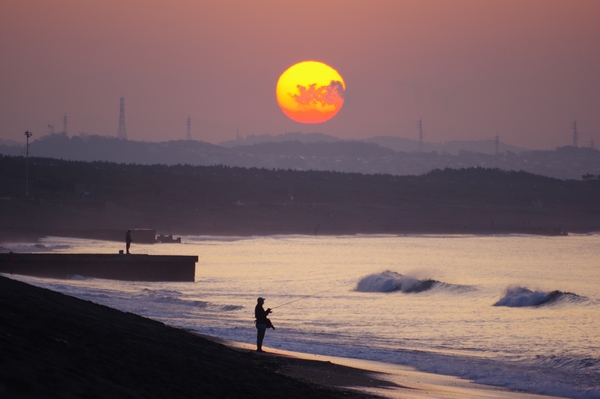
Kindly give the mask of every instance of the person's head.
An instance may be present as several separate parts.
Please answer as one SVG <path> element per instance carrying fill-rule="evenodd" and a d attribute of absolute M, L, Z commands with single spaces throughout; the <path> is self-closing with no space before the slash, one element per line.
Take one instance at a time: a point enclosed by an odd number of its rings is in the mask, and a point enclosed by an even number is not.
<path fill-rule="evenodd" d="M 261 305 L 264 303 L 265 299 L 261 297 L 260 296 L 257 300 L 258 304 L 262 304 Z"/>

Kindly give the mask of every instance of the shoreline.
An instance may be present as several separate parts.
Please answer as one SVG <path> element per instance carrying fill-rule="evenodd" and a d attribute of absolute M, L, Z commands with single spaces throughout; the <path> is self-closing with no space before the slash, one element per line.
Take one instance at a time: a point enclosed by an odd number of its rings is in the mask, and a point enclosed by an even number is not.
<path fill-rule="evenodd" d="M 421 372 L 406 366 L 362 360 L 294 352 L 265 347 L 267 353 L 256 353 L 252 345 L 199 334 L 129 313 L 0 276 L 0 347 L 5 355 L 0 365 L 0 392 L 7 397 L 71 397 L 94 393 L 91 397 L 219 397 L 354 398 L 477 399 L 515 398 L 520 399 L 549 399 L 554 397 L 512 391 L 497 387 L 481 385 L 454 377 Z"/>
<path fill-rule="evenodd" d="M 429 399 L 433 398 L 462 399 L 500 399 L 504 398 L 521 399 L 561 399 L 561 397 L 517 391 L 496 386 L 480 384 L 457 377 L 421 371 L 413 367 L 385 362 L 291 351 L 263 346 L 266 352 L 261 355 L 275 358 L 283 366 L 280 372 L 293 378 L 336 388 L 354 389 L 365 393 L 392 399 Z M 244 352 L 254 352 L 255 345 L 192 332 L 190 333 Z"/>

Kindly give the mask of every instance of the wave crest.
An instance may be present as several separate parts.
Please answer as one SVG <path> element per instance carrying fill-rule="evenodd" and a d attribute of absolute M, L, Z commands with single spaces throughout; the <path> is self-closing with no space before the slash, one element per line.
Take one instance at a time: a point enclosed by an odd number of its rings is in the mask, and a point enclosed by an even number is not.
<path fill-rule="evenodd" d="M 502 298 L 493 305 L 496 306 L 519 307 L 533 307 L 554 304 L 560 302 L 580 302 L 586 299 L 586 298 L 573 293 L 559 291 L 557 290 L 549 292 L 537 291 L 533 291 L 523 287 L 509 287 Z"/>
<path fill-rule="evenodd" d="M 178 291 L 172 290 L 155 290 L 144 288 L 138 295 L 139 298 L 145 299 L 156 304 L 162 304 L 180 306 L 189 306 L 210 311 L 223 312 L 233 311 L 243 309 L 243 306 L 227 304 L 228 305 L 222 305 L 191 298 L 186 298 L 185 295 Z"/>
<path fill-rule="evenodd" d="M 387 270 L 383 272 L 369 275 L 362 278 L 357 284 L 356 291 L 363 292 L 389 292 L 400 291 L 404 293 L 417 293 L 429 290 L 436 287 L 443 287 L 452 290 L 472 290 L 471 287 L 462 286 L 444 283 L 436 280 L 431 279 L 419 280 L 419 279 L 403 275 L 399 273 Z"/>

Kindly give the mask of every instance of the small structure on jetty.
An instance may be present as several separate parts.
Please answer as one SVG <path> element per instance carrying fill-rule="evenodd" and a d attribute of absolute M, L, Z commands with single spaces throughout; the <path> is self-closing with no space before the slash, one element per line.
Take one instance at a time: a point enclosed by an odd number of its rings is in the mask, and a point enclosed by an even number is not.
<path fill-rule="evenodd" d="M 181 243 L 181 237 L 174 238 L 172 235 L 161 235 L 163 234 L 156 236 L 156 242 L 161 243 Z"/>
<path fill-rule="evenodd" d="M 0 255 L 0 272 L 5 273 L 54 278 L 69 278 L 79 276 L 118 280 L 139 281 L 193 282 L 195 277 L 195 264 L 198 260 L 198 256 L 184 256 L 101 254 L 70 254 L 48 253 L 6 253 Z"/>

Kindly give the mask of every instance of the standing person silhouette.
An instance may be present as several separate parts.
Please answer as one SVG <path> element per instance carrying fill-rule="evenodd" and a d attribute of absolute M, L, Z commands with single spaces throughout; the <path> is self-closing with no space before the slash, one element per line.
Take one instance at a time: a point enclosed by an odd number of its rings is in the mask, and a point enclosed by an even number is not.
<path fill-rule="evenodd" d="M 255 308 L 255 320 L 257 331 L 257 352 L 263 352 L 262 345 L 267 327 L 274 328 L 270 321 L 267 317 L 268 314 L 272 313 L 271 309 L 264 310 L 263 306 L 265 299 L 260 296 L 257 300 L 257 304 Z"/>
<path fill-rule="evenodd" d="M 130 248 L 131 242 L 133 241 L 131 237 L 131 230 L 128 230 L 126 233 L 126 254 L 130 254 L 129 250 Z"/>

